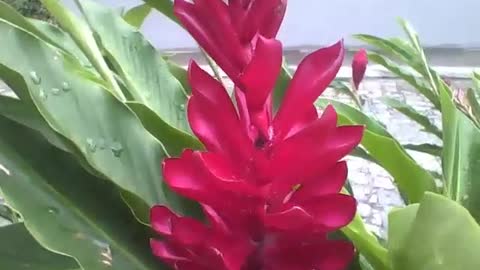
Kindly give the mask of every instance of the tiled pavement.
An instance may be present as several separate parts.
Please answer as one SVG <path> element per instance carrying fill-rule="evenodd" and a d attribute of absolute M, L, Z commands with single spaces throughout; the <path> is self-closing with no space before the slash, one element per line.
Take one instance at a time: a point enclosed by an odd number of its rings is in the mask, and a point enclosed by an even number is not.
<path fill-rule="evenodd" d="M 383 96 L 388 96 L 401 100 L 418 109 L 435 122 L 440 124 L 439 115 L 435 114 L 428 103 L 409 86 L 405 83 L 394 78 L 377 77 L 364 80 L 359 93 L 365 100 L 364 108 L 367 113 L 376 118 L 386 125 L 388 131 L 402 143 L 438 143 L 438 139 L 422 132 L 417 124 L 412 122 L 407 118 L 383 104 L 379 98 Z M 381 236 L 385 236 L 387 221 L 386 223 L 387 212 L 392 208 L 403 204 L 396 188 L 392 183 L 390 175 L 380 167 L 358 158 L 349 157 L 349 178 L 356 197 L 359 203 L 358 211 L 365 220 L 370 229 Z M 412 153 L 413 157 L 423 166 L 431 170 L 440 171 L 440 161 L 431 156 L 424 154 Z M 326 95 L 349 103 L 349 99 L 344 96 L 338 95 L 331 90 L 327 90 Z M 457 78 L 453 80 L 453 84 L 463 88 L 469 81 Z"/>

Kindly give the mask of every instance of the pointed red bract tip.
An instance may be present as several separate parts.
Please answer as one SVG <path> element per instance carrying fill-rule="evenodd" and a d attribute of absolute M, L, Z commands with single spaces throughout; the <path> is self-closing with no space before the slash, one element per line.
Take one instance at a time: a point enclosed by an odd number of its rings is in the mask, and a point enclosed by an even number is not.
<path fill-rule="evenodd" d="M 365 49 L 361 49 L 354 55 L 352 63 L 352 74 L 353 82 L 355 90 L 358 90 L 361 82 L 363 79 L 366 72 L 367 67 L 368 63 L 368 57 L 367 53 Z"/>

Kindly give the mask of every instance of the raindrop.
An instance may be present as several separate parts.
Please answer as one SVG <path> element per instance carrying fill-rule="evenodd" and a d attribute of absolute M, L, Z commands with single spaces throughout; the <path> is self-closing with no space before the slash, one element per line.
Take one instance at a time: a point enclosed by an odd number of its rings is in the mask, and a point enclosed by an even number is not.
<path fill-rule="evenodd" d="M 467 201 L 469 199 L 469 195 L 468 194 L 464 194 L 466 195 L 463 195 L 462 199 L 463 201 Z"/>
<path fill-rule="evenodd" d="M 38 85 L 39 84 L 41 83 L 41 77 L 36 73 L 38 72 L 32 71 L 30 73 L 30 77 L 33 83 Z"/>
<path fill-rule="evenodd" d="M 51 91 L 53 95 L 59 95 L 61 91 L 59 88 L 52 88 Z"/>
<path fill-rule="evenodd" d="M 59 209 L 58 209 L 54 207 L 48 207 L 48 213 L 53 214 L 57 214 L 59 213 Z"/>
<path fill-rule="evenodd" d="M 67 92 L 71 90 L 71 87 L 69 83 L 67 82 L 63 82 L 62 85 L 62 90 L 65 92 Z"/>
<path fill-rule="evenodd" d="M 185 104 L 181 104 L 179 107 L 179 108 L 181 111 L 185 111 Z"/>
<path fill-rule="evenodd" d="M 95 141 L 91 138 L 87 138 L 86 143 L 87 141 L 87 147 L 90 152 L 95 152 L 97 147 L 97 145 Z"/>
<path fill-rule="evenodd" d="M 88 63 L 84 63 L 83 66 L 86 68 L 90 68 L 88 69 L 93 68 L 93 66 L 90 62 L 86 62 Z"/>
<path fill-rule="evenodd" d="M 40 87 L 39 93 L 39 97 L 44 100 L 46 100 L 48 98 L 48 94 L 41 88 Z"/>
<path fill-rule="evenodd" d="M 120 157 L 123 151 L 124 150 L 122 145 L 118 142 L 113 142 L 113 143 L 110 148 L 115 157 Z"/>

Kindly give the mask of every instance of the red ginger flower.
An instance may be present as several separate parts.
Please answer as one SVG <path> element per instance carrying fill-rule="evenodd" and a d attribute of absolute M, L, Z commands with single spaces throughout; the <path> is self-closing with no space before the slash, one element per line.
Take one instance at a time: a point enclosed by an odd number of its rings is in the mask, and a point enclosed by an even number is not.
<path fill-rule="evenodd" d="M 153 207 L 151 216 L 153 228 L 167 238 L 162 242 L 152 239 L 152 248 L 155 254 L 178 269 L 233 270 L 313 269 L 340 270 L 347 266 L 353 255 L 353 248 L 349 243 L 328 241 L 325 235 L 348 224 L 355 214 L 356 203 L 353 197 L 339 193 L 346 179 L 347 169 L 345 162 L 339 160 L 349 153 L 361 140 L 363 126 L 336 126 L 337 118 L 333 107 L 327 107 L 320 119 L 313 104 L 316 99 L 332 81 L 341 65 L 344 51 L 342 42 L 331 47 L 319 50 L 306 58 L 299 66 L 278 112 L 273 119 L 268 119 L 268 137 L 261 134 L 252 139 L 245 129 L 235 108 L 226 91 L 221 84 L 192 62 L 189 68 L 189 78 L 192 88 L 192 95 L 188 104 L 188 117 L 192 130 L 205 145 L 207 152 L 186 150 L 181 157 L 164 160 L 164 175 L 166 183 L 176 192 L 201 204 L 208 219 L 208 225 L 186 218 L 176 216 L 164 207 Z"/>
<path fill-rule="evenodd" d="M 356 53 L 355 54 L 352 63 L 352 72 L 353 82 L 355 90 L 358 90 L 360 84 L 364 77 L 368 63 L 368 57 L 367 53 L 365 49 L 361 49 Z"/>
<path fill-rule="evenodd" d="M 165 181 L 174 191 L 201 204 L 207 219 L 207 224 L 185 217 L 179 217 L 163 206 L 153 207 L 151 213 L 152 228 L 165 237 L 163 241 L 151 240 L 153 253 L 178 270 L 196 269 L 203 270 L 340 270 L 345 268 L 353 256 L 353 246 L 346 242 L 327 240 L 327 234 L 348 224 L 355 214 L 356 204 L 354 198 L 339 193 L 346 179 L 347 169 L 345 162 L 339 161 L 359 143 L 363 128 L 356 126 L 337 127 L 336 112 L 328 106 L 319 119 L 314 102 L 334 78 L 343 61 L 344 49 L 341 42 L 311 54 L 300 64 L 277 114 L 273 117 L 271 103 L 272 89 L 280 71 L 282 52 L 280 43 L 274 39 L 279 24 L 271 17 L 281 20 L 277 13 L 269 11 L 275 2 L 284 13 L 284 1 L 229 1 L 229 6 L 218 0 L 196 0 L 194 4 L 181 0 L 175 0 L 175 11 L 184 25 L 225 71 L 236 84 L 236 108 L 221 84 L 192 62 L 189 68 L 189 76 L 192 92 L 188 105 L 188 119 L 193 131 L 206 147 L 206 152 L 186 150 L 181 157 L 164 160 L 163 169 Z M 261 3 L 268 6 L 263 13 L 253 12 Z M 265 17 L 274 23 L 265 27 Z"/>

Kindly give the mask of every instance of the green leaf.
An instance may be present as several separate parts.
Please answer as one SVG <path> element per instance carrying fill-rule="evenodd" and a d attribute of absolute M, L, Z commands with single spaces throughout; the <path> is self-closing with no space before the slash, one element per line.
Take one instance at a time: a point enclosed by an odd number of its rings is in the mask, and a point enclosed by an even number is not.
<path fill-rule="evenodd" d="M 361 108 L 363 107 L 358 95 L 357 94 L 354 90 L 349 87 L 347 83 L 337 80 L 336 80 L 332 82 L 333 83 L 329 86 L 339 93 L 349 96 L 350 98 L 355 104 L 359 109 L 363 109 Z"/>
<path fill-rule="evenodd" d="M 82 20 L 78 18 L 70 11 L 63 6 L 59 0 L 41 0 L 44 5 L 48 10 L 56 19 L 64 30 L 67 31 L 78 46 L 108 84 L 109 85 L 109 89 L 115 96 L 121 100 L 125 99 L 123 94 L 112 73 L 104 59 L 100 49 L 96 42 L 94 37 L 87 24 Z"/>
<path fill-rule="evenodd" d="M 138 29 L 140 28 L 147 17 L 150 13 L 151 11 L 151 7 L 147 4 L 141 4 L 128 10 L 123 16 L 123 19 L 132 26 Z"/>
<path fill-rule="evenodd" d="M 139 32 L 111 10 L 92 1 L 83 0 L 80 4 L 88 21 L 94 32 L 98 35 L 102 46 L 107 52 L 107 57 L 114 66 L 135 101 L 142 103 L 157 114 L 167 124 L 165 128 L 179 130 L 173 132 L 190 132 L 184 108 L 186 101 L 186 94 L 181 84 L 169 71 L 167 63 L 160 54 Z M 161 141 L 166 145 L 172 141 Z"/>
<path fill-rule="evenodd" d="M 81 168 L 72 156 L 51 146 L 38 134 L 0 116 L 0 130 L 4 131 L 0 137 L 0 161 L 9 171 L 0 171 L 0 183 L 6 202 L 22 214 L 26 227 L 35 239 L 43 246 L 50 250 L 75 257 L 82 269 L 97 270 L 145 270 L 158 269 L 159 264 L 150 251 L 148 243 L 149 237 L 145 226 L 138 223 L 120 197 L 118 190 L 109 182 L 91 175 Z"/>
<path fill-rule="evenodd" d="M 355 246 L 362 255 L 367 259 L 368 263 L 375 267 L 376 270 L 389 270 L 389 264 L 387 254 L 387 250 L 381 246 L 376 237 L 370 232 L 366 228 L 361 217 L 357 214 L 352 222 L 346 227 L 342 228 L 342 232 L 353 242 Z"/>
<path fill-rule="evenodd" d="M 442 118 L 444 134 L 443 143 L 443 153 L 442 164 L 445 183 L 445 192 L 449 198 L 460 203 L 468 209 L 476 219 L 480 221 L 480 181 L 478 181 L 478 175 L 480 175 L 480 132 L 477 126 L 463 113 L 456 107 L 448 90 L 444 84 L 440 84 L 440 96 L 442 107 Z"/>
<path fill-rule="evenodd" d="M 63 137 L 51 129 L 39 113 L 33 106 L 29 106 L 23 102 L 17 99 L 5 96 L 0 96 L 0 115 L 8 118 L 16 122 L 31 128 L 39 132 L 53 145 L 64 151 L 69 152 L 71 151 L 71 147 L 66 141 Z"/>
<path fill-rule="evenodd" d="M 432 103 L 436 109 L 440 110 L 440 103 L 438 98 L 434 92 L 433 92 L 428 83 L 411 72 L 398 64 L 378 54 L 373 53 L 369 53 L 369 60 L 378 64 L 381 65 L 394 74 L 398 76 L 407 82 Z"/>
<path fill-rule="evenodd" d="M 61 29 L 56 26 L 51 24 L 44 21 L 39 20 L 29 19 L 29 23 L 33 25 L 36 29 L 38 31 L 42 33 L 42 36 L 48 37 L 49 41 L 39 36 L 39 38 L 64 51 L 71 54 L 86 66 L 90 66 L 90 62 L 83 53 L 82 51 L 72 39 L 68 34 Z M 52 40 L 55 42 L 51 42 L 49 40 Z"/>
<path fill-rule="evenodd" d="M 166 142 L 163 144 L 170 156 L 178 156 L 182 153 L 185 148 L 196 149 L 203 149 L 203 144 L 194 137 L 181 132 L 175 129 L 169 128 L 168 125 L 151 110 L 146 106 L 140 103 L 134 102 L 127 102 L 127 104 L 136 114 L 140 119 L 147 130 L 154 136 L 162 142 Z"/>
<path fill-rule="evenodd" d="M 428 132 L 436 136 L 441 139 L 442 137 L 442 132 L 435 124 L 431 122 L 429 118 L 421 114 L 414 108 L 405 103 L 399 101 L 395 99 L 387 97 L 383 97 L 381 100 L 386 104 L 391 107 L 403 114 L 415 122 L 422 126 L 424 131 Z"/>
<path fill-rule="evenodd" d="M 480 258 L 477 253 L 480 248 L 480 227 L 466 209 L 459 204 L 440 195 L 430 193 L 426 193 L 420 204 L 408 207 L 392 213 L 389 221 L 391 241 L 389 250 L 395 270 L 415 269 L 430 270 L 476 270 L 480 264 Z"/>
<path fill-rule="evenodd" d="M 417 202 L 416 204 L 412 204 L 405 207 L 404 208 L 394 209 L 388 214 L 388 251 L 390 258 L 392 262 L 398 261 L 402 259 L 399 255 L 404 247 L 406 242 L 414 220 L 418 211 L 419 205 Z"/>
<path fill-rule="evenodd" d="M 360 111 L 352 107 L 334 100 L 320 99 L 317 103 L 323 107 L 330 103 L 334 105 L 339 117 L 339 124 L 345 125 L 349 125 L 353 124 L 366 126 L 361 144 L 377 162 L 393 176 L 394 180 L 403 196 L 408 199 L 408 203 L 413 203 L 418 202 L 426 191 L 437 191 L 434 178 L 424 169 L 413 160 L 399 142 L 392 137 L 380 124 Z"/>
<path fill-rule="evenodd" d="M 476 91 L 477 95 L 479 95 L 480 97 L 480 73 L 476 72 L 474 72 L 473 75 L 472 79 L 473 81 L 474 90 Z"/>
<path fill-rule="evenodd" d="M 466 92 L 466 96 L 468 103 L 467 105 L 469 106 L 469 114 L 470 112 L 472 118 L 476 121 L 477 125 L 480 123 L 480 105 L 477 99 L 477 97 L 473 89 L 472 88 L 468 88 Z"/>
<path fill-rule="evenodd" d="M 434 144 L 430 144 L 427 143 L 423 144 L 409 144 L 403 145 L 404 148 L 410 150 L 414 150 L 414 151 L 426 153 L 431 155 L 441 157 L 442 153 L 442 147 Z"/>
<path fill-rule="evenodd" d="M 164 58 L 166 61 L 170 72 L 182 85 L 185 91 L 188 95 L 192 92 L 191 91 L 190 85 L 188 81 L 188 73 L 186 69 L 171 61 Z"/>
<path fill-rule="evenodd" d="M 282 69 L 280 75 L 277 80 L 274 90 L 273 95 L 273 105 L 274 111 L 277 111 L 281 104 L 291 79 L 292 79 L 292 75 L 288 68 L 288 65 L 284 58 L 282 65 Z"/>
<path fill-rule="evenodd" d="M 63 59 L 68 59 L 72 64 L 76 62 L 68 55 L 60 54 L 53 48 L 29 34 L 6 23 L 0 21 L 0 34 L 3 38 L 3 48 L 0 52 L 0 65 L 7 66 L 22 76 L 27 84 L 29 93 L 42 116 L 55 131 L 72 141 L 93 168 L 122 188 L 142 198 L 149 205 L 166 202 L 161 185 L 161 170 L 159 165 L 165 156 L 164 152 L 160 143 L 146 131 L 134 113 L 124 104 L 99 85 L 80 76 L 63 67 Z M 84 69 L 77 62 L 76 69 Z M 4 78 L 7 74 L 1 73 L 0 78 Z"/>
<path fill-rule="evenodd" d="M 0 239 L 2 239 L 2 243 L 0 245 L 0 268 L 5 269 L 26 270 L 30 269 L 41 270 L 68 270 L 79 269 L 79 267 L 75 260 L 69 257 L 53 253 L 42 247 L 31 235 L 22 223 L 16 223 L 18 224 L 9 225 L 4 227 L 0 227 Z"/>
<path fill-rule="evenodd" d="M 390 56 L 394 57 L 403 62 L 415 68 L 416 71 L 421 63 L 418 60 L 414 49 L 402 39 L 389 39 L 391 40 L 380 38 L 372 35 L 358 34 L 353 36 L 354 37 L 387 54 Z"/>
<path fill-rule="evenodd" d="M 178 20 L 174 14 L 173 9 L 173 2 L 170 0 L 143 0 L 143 2 L 147 3 L 149 6 L 154 8 L 161 13 L 174 22 L 179 23 Z"/>

